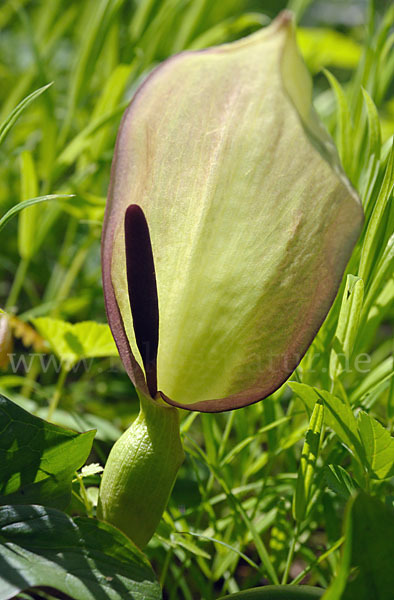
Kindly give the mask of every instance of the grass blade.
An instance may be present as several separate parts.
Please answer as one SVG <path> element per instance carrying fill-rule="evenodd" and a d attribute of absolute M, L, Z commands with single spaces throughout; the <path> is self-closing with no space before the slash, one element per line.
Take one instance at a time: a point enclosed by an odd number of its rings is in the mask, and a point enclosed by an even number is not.
<path fill-rule="evenodd" d="M 0 126 L 0 144 L 1 144 L 6 135 L 20 115 L 31 103 L 51 86 L 54 83 L 52 82 L 36 90 L 29 95 L 20 102 L 8 116 L 3 122 Z"/>
<path fill-rule="evenodd" d="M 305 517 L 309 500 L 314 472 L 320 444 L 320 440 L 324 413 L 324 405 L 320 397 L 314 407 L 306 435 L 301 457 L 296 489 L 293 499 L 293 515 L 295 520 L 299 523 L 303 521 Z"/>
<path fill-rule="evenodd" d="M 47 195 L 39 197 L 26 200 L 15 205 L 0 218 L 0 230 L 7 224 L 10 219 L 24 209 L 32 206 L 39 203 L 55 200 L 72 198 L 75 195 L 71 194 L 55 194 L 51 195 Z"/>
<path fill-rule="evenodd" d="M 364 285 L 362 279 L 348 274 L 342 301 L 337 327 L 331 352 L 329 370 L 332 381 L 335 381 L 348 367 L 357 334 L 363 300 Z"/>

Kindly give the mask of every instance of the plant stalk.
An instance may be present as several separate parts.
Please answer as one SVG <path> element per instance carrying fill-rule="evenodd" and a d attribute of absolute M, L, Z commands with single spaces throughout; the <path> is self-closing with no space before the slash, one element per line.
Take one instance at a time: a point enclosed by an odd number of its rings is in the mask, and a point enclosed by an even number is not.
<path fill-rule="evenodd" d="M 179 414 L 176 408 L 161 404 L 157 401 L 140 395 L 140 412 L 136 420 L 114 445 L 110 453 L 102 476 L 97 513 L 98 518 L 107 521 L 120 529 L 133 540 L 136 545 L 142 548 L 147 544 L 156 530 L 166 506 L 174 484 L 178 470 L 184 459 L 184 454 L 179 431 Z"/>

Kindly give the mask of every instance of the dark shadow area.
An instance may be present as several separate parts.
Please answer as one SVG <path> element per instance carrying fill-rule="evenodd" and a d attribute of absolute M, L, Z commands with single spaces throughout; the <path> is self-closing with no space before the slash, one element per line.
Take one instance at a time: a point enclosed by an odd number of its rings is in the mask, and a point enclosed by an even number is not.
<path fill-rule="evenodd" d="M 132 587 L 142 596 L 148 584 L 152 594 L 156 585 L 153 573 L 149 566 L 124 535 L 115 529 L 108 530 L 109 526 L 96 520 L 82 517 L 74 520 L 58 510 L 45 508 L 41 506 L 19 506 L 0 508 L 0 533 L 2 541 L 0 548 L 0 571 L 2 579 L 22 591 L 34 587 L 56 587 L 64 597 L 69 598 L 68 592 L 79 588 L 89 590 L 91 596 L 98 600 L 107 600 L 112 597 L 106 590 L 107 586 L 118 593 L 121 598 L 134 598 Z M 68 578 L 67 588 L 62 590 L 66 573 Z M 23 569 L 25 576 L 18 575 Z"/>

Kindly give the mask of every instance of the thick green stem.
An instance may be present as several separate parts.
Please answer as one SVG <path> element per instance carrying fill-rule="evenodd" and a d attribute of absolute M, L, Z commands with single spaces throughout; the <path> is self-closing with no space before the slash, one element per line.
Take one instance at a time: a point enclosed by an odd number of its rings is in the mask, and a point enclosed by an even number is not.
<path fill-rule="evenodd" d="M 178 410 L 140 395 L 140 413 L 136 420 L 114 445 L 108 458 L 103 474 L 100 489 L 97 516 L 121 529 L 142 549 L 154 534 L 166 506 L 175 481 L 178 470 L 184 459 L 184 454 L 179 432 L 179 417 Z"/>

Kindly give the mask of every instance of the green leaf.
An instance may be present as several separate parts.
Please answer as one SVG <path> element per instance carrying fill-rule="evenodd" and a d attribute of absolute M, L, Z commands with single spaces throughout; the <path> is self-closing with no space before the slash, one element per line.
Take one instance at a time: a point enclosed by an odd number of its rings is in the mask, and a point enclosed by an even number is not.
<path fill-rule="evenodd" d="M 362 89 L 365 105 L 367 110 L 368 126 L 369 139 L 368 140 L 368 157 L 374 156 L 376 160 L 380 158 L 381 144 L 381 133 L 379 117 L 377 109 L 375 104 L 369 94 L 365 89 Z"/>
<path fill-rule="evenodd" d="M 352 141 L 353 133 L 352 120 L 348 102 L 344 91 L 337 79 L 328 70 L 323 70 L 331 86 L 336 98 L 337 106 L 337 124 L 337 135 L 339 152 L 345 172 L 350 172 L 352 150 Z"/>
<path fill-rule="evenodd" d="M 15 205 L 3 215 L 0 219 L 0 230 L 5 226 L 12 217 L 24 209 L 43 202 L 52 201 L 50 200 L 67 199 L 75 196 L 72 194 L 52 194 L 26 200 Z"/>
<path fill-rule="evenodd" d="M 394 439 L 386 429 L 375 419 L 363 411 L 358 416 L 358 425 L 362 442 L 365 450 L 365 455 L 369 471 L 372 477 L 378 479 L 383 479 L 394 475 Z"/>
<path fill-rule="evenodd" d="M 33 503 L 65 508 L 70 500 L 72 479 L 75 471 L 83 466 L 90 452 L 95 434 L 95 430 L 80 434 L 52 424 L 32 415 L 0 394 L 0 503 L 28 504 Z"/>
<path fill-rule="evenodd" d="M 338 376 L 349 368 L 349 363 L 359 328 L 358 326 L 362 307 L 364 286 L 361 279 L 352 275 L 347 276 L 345 289 L 343 294 L 341 307 L 334 339 L 333 348 L 331 352 L 329 369 L 330 377 L 334 382 Z"/>
<path fill-rule="evenodd" d="M 64 119 L 61 139 L 62 143 L 66 140 L 71 123 L 74 111 L 81 97 L 83 92 L 89 84 L 92 75 L 94 71 L 94 66 L 103 43 L 106 33 L 111 24 L 112 18 L 121 5 L 120 0 L 99 0 L 95 5 L 95 10 L 91 12 L 85 26 L 84 33 L 79 46 L 78 57 L 71 72 L 68 105 L 67 111 Z"/>
<path fill-rule="evenodd" d="M 345 544 L 339 571 L 331 586 L 323 596 L 324 600 L 387 600 L 392 597 L 394 586 L 394 572 L 392 565 L 394 546 L 394 510 L 377 500 L 361 492 L 349 501 L 348 509 L 345 524 Z M 351 581 L 347 580 L 351 574 Z"/>
<path fill-rule="evenodd" d="M 393 306 L 394 292 L 394 278 L 389 278 L 386 282 L 382 282 L 383 286 L 380 292 L 376 294 L 376 297 L 371 308 L 366 313 L 365 319 L 361 317 L 363 325 L 362 334 L 358 339 L 360 350 L 368 351 L 376 338 L 376 334 L 381 323 L 386 319 L 390 319 L 390 312 Z M 365 380 L 369 380 L 369 376 L 372 375 L 373 371 L 380 368 L 379 363 L 371 372 L 371 356 L 368 352 L 363 354 L 358 354 L 356 359 L 358 366 L 358 372 L 362 374 L 365 379 L 360 382 L 358 386 L 364 388 Z M 358 388 L 351 395 L 351 399 L 358 394 Z"/>
<path fill-rule="evenodd" d="M 311 600 L 323 597 L 324 589 L 309 586 L 283 585 L 278 585 L 276 586 L 266 586 L 247 590 L 226 596 L 221 598 L 221 600 L 302 600 Z"/>
<path fill-rule="evenodd" d="M 289 421 L 292 417 L 282 417 L 264 426 L 259 429 L 252 435 L 245 438 L 237 444 L 231 448 L 227 455 L 220 461 L 220 465 L 223 466 L 229 463 L 246 447 L 253 442 L 259 439 L 260 436 L 272 430 Z"/>
<path fill-rule="evenodd" d="M 2 506 L 0 512 L 0 600 L 9 600 L 21 591 L 37 586 L 47 586 L 54 588 L 76 600 L 123 600 L 128 597 L 132 600 L 161 600 L 161 591 L 152 569 L 146 558 L 125 535 L 109 524 L 85 517 L 73 519 L 57 510 L 39 506 Z"/>
<path fill-rule="evenodd" d="M 189 532 L 173 532 L 171 535 L 171 539 L 173 547 L 180 546 L 189 552 L 197 556 L 208 559 L 212 559 L 211 555 L 202 549 L 196 544 L 185 536 L 190 535 Z"/>
<path fill-rule="evenodd" d="M 48 341 L 53 351 L 66 366 L 67 368 L 71 368 L 73 364 L 84 358 L 88 358 L 114 356 L 118 356 L 116 346 L 113 340 L 111 332 L 107 324 L 100 324 L 94 321 L 87 321 L 73 324 L 57 319 L 46 317 L 40 317 L 33 320 L 34 325 L 42 336 Z"/>
<path fill-rule="evenodd" d="M 363 463 L 364 457 L 364 452 L 359 433 L 356 419 L 348 401 L 335 396 L 324 390 L 317 389 L 307 385 L 294 382 L 289 382 L 289 387 L 298 395 L 308 408 L 311 411 L 319 397 L 323 399 L 325 407 L 324 420 L 325 424 L 333 430 L 344 444 L 350 448 L 356 457 Z"/>
<path fill-rule="evenodd" d="M 120 64 L 115 68 L 106 82 L 99 99 L 96 104 L 92 115 L 91 122 L 94 123 L 102 116 L 111 114 L 116 110 L 117 106 L 121 100 L 126 85 L 132 71 L 132 65 Z M 107 139 L 112 132 L 112 128 L 103 126 L 99 131 L 90 138 L 90 143 L 89 152 L 96 160 L 100 158 L 105 148 L 105 143 Z"/>
<path fill-rule="evenodd" d="M 0 125 L 0 145 L 8 132 L 25 108 L 34 100 L 50 87 L 53 83 L 50 83 L 32 92 L 29 96 L 28 96 L 21 101 L 8 116 Z"/>
<path fill-rule="evenodd" d="M 384 283 L 390 281 L 390 275 L 394 269 L 394 232 L 388 240 L 385 248 L 378 262 L 374 267 L 373 279 L 372 279 L 367 296 L 365 299 L 360 319 L 363 323 L 367 319 L 369 310 L 375 301 Z"/>
<path fill-rule="evenodd" d="M 388 385 L 390 380 L 394 375 L 394 357 L 389 356 L 364 376 L 361 382 L 351 395 L 350 400 L 351 404 L 360 404 L 364 406 L 369 405 L 370 399 L 374 397 L 374 393 L 382 388 L 382 386 Z"/>
<path fill-rule="evenodd" d="M 394 142 L 387 161 L 384 178 L 365 234 L 361 255 L 358 275 L 366 282 L 370 275 L 376 253 L 380 251 L 381 239 L 379 234 L 381 229 L 386 208 L 394 188 Z"/>
<path fill-rule="evenodd" d="M 92 429 L 96 429 L 96 439 L 108 442 L 114 442 L 122 435 L 122 430 L 111 421 L 111 417 L 105 418 L 99 416 L 99 415 L 90 413 L 86 410 L 82 413 L 68 410 L 56 409 L 51 416 L 51 420 L 58 425 L 80 432 Z M 34 411 L 40 418 L 46 418 L 48 411 L 47 407 L 41 408 Z M 116 409 L 113 410 L 115 415 Z"/>
<path fill-rule="evenodd" d="M 305 517 L 307 507 L 310 497 L 312 482 L 320 444 L 320 436 L 323 422 L 324 410 L 324 404 L 319 397 L 313 409 L 308 429 L 306 433 L 305 440 L 301 456 L 296 488 L 293 498 L 293 516 L 296 521 L 301 522 Z"/>
<path fill-rule="evenodd" d="M 328 487 L 332 490 L 339 496 L 347 500 L 353 495 L 358 488 L 357 484 L 344 468 L 339 465 L 327 465 L 324 469 L 324 474 Z"/>
<path fill-rule="evenodd" d="M 106 198 L 92 194 L 88 192 L 78 191 L 78 197 L 74 201 L 70 201 L 64 206 L 64 210 L 73 216 L 78 220 L 89 221 L 95 221 L 100 227 L 104 217 Z"/>

